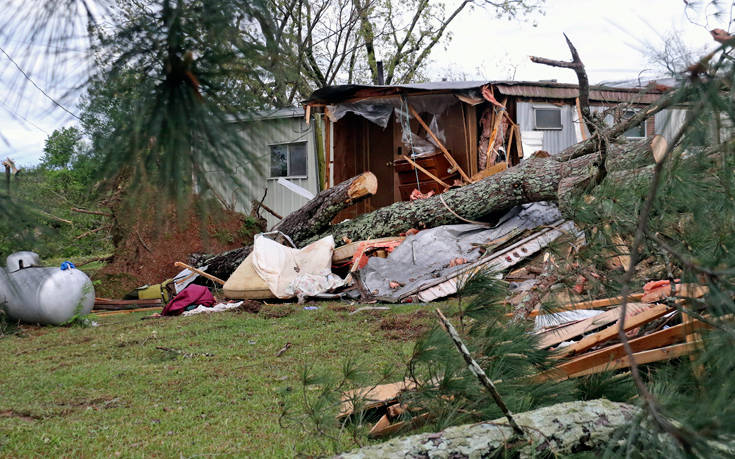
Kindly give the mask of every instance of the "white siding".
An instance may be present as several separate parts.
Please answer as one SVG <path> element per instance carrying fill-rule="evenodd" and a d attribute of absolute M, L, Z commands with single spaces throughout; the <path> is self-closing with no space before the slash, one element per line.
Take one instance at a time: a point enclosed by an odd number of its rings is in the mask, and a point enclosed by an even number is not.
<path fill-rule="evenodd" d="M 685 120 L 687 111 L 684 109 L 667 109 L 661 111 L 655 115 L 654 121 L 656 134 L 660 134 L 670 143 L 676 133 L 683 124 Z"/>
<path fill-rule="evenodd" d="M 316 195 L 319 191 L 313 125 L 307 126 L 302 116 L 292 118 L 276 118 L 251 121 L 242 123 L 242 132 L 250 148 L 248 153 L 257 159 L 253 165 L 245 161 L 245 151 L 242 158 L 235 158 L 230 166 L 233 175 L 221 169 L 213 168 L 206 169 L 210 186 L 229 204 L 233 204 L 236 211 L 248 214 L 251 208 L 251 199 L 260 200 L 267 185 L 268 191 L 264 204 L 284 217 L 304 205 L 308 200 L 287 189 L 270 178 L 270 145 L 288 143 L 306 142 L 307 152 L 307 178 L 286 178 Z M 279 221 L 265 210 L 261 210 L 261 215 L 267 219 L 269 228 Z"/>
<path fill-rule="evenodd" d="M 526 102 L 518 101 L 516 107 L 516 117 L 521 131 L 534 131 L 543 133 L 543 149 L 551 154 L 557 154 L 573 144 L 577 143 L 575 131 L 576 127 L 574 117 L 576 107 L 567 105 L 559 107 L 550 104 Z M 534 107 L 556 107 L 561 109 L 561 116 L 562 130 L 535 130 Z M 528 157 L 532 152 L 524 152 L 524 156 Z"/>

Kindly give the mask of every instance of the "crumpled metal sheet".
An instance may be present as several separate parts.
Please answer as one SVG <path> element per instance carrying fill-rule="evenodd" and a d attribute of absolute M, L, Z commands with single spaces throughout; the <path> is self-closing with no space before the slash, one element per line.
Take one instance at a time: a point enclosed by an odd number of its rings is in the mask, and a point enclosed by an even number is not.
<path fill-rule="evenodd" d="M 429 287 L 437 284 L 439 279 L 450 279 L 454 274 L 463 272 L 472 264 L 480 259 L 483 254 L 479 246 L 486 244 L 507 235 L 514 230 L 530 230 L 542 226 L 549 225 L 562 219 L 559 209 L 552 203 L 540 202 L 518 206 L 507 213 L 494 228 L 472 224 L 447 225 L 426 230 L 410 236 L 386 258 L 372 257 L 359 273 L 359 279 L 366 292 L 380 301 L 396 302 L 417 291 L 423 286 Z M 448 267 L 451 260 L 456 258 L 464 258 L 468 263 L 453 267 Z M 392 281 L 402 285 L 394 290 L 388 284 Z M 491 254 L 484 254 L 484 258 Z"/>

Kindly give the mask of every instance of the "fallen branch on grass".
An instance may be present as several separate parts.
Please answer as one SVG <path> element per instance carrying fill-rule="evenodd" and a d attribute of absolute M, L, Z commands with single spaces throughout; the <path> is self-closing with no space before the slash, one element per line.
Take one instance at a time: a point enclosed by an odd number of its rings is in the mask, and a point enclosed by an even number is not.
<path fill-rule="evenodd" d="M 501 410 L 516 434 L 522 437 L 525 436 L 525 432 L 515 421 L 512 414 L 502 399 L 494 384 L 487 376 L 482 369 L 472 357 L 456 331 L 452 325 L 442 313 L 439 309 L 435 309 L 442 327 L 450 336 L 455 345 L 467 364 L 468 368 L 478 379 L 483 386 L 490 393 L 496 404 Z"/>
<path fill-rule="evenodd" d="M 209 357 L 213 357 L 215 354 L 207 353 L 191 353 L 183 351 L 176 349 L 160 346 L 156 346 L 156 349 L 172 353 L 178 354 L 186 358 L 191 358 L 197 356 Z"/>

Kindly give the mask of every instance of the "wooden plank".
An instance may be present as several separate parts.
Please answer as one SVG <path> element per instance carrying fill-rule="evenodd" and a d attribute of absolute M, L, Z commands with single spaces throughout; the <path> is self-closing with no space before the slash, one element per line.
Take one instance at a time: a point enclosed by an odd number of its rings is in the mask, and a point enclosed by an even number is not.
<path fill-rule="evenodd" d="M 625 356 L 625 351 L 621 343 L 590 352 L 563 363 L 549 370 L 539 374 L 536 378 L 538 381 L 553 380 L 563 380 L 583 371 L 604 364 L 621 357 Z M 686 332 L 683 325 L 679 324 L 664 330 L 652 333 L 629 341 L 632 351 L 637 352 L 662 347 L 681 342 L 684 338 Z M 696 326 L 705 327 L 703 323 L 699 322 Z"/>
<path fill-rule="evenodd" d="M 419 170 L 425 174 L 438 183 L 448 189 L 450 186 L 439 178 L 434 175 L 426 169 L 411 159 L 411 158 L 404 154 L 401 155 L 401 158 L 409 162 L 413 167 Z"/>
<path fill-rule="evenodd" d="M 579 354 L 601 343 L 618 336 L 620 325 L 618 319 L 615 324 L 599 332 L 586 336 L 577 342 L 560 350 L 557 355 L 561 357 L 573 354 Z M 631 317 L 627 317 L 625 321 L 624 330 L 628 331 L 652 321 L 674 310 L 666 305 L 655 305 L 647 310 L 639 313 Z"/>
<path fill-rule="evenodd" d="M 507 163 L 498 163 L 483 170 L 477 173 L 471 177 L 471 181 L 472 180 L 476 182 L 490 176 L 503 171 L 507 169 L 508 167 Z"/>
<path fill-rule="evenodd" d="M 436 136 L 430 128 L 410 104 L 406 104 L 408 108 L 411 113 L 419 123 L 433 139 L 439 147 L 442 152 L 450 163 L 460 174 L 467 183 L 472 183 L 469 176 L 465 173 L 456 161 L 448 151 L 440 140 Z"/>
<path fill-rule="evenodd" d="M 361 399 L 365 402 L 361 408 L 365 410 L 388 404 L 396 400 L 398 396 L 402 391 L 414 389 L 416 385 L 409 379 L 399 382 L 365 387 L 345 392 L 342 397 L 342 403 L 340 411 L 337 417 L 340 418 L 351 415 L 354 409 L 352 403 L 353 399 Z"/>
<path fill-rule="evenodd" d="M 606 311 L 596 316 L 583 320 L 564 328 L 550 332 L 545 332 L 540 334 L 539 348 L 546 348 L 571 339 L 606 325 L 617 320 L 620 313 L 620 306 L 614 309 Z M 636 303 L 629 303 L 628 310 L 632 312 L 640 312 L 649 306 L 646 304 Z"/>
<path fill-rule="evenodd" d="M 486 153 L 486 167 L 489 167 L 490 152 L 494 150 L 494 146 L 500 124 L 503 117 L 503 112 L 507 111 L 505 109 L 507 102 L 508 98 L 507 97 L 502 100 L 502 109 L 498 112 L 494 112 L 493 129 L 489 140 L 488 147 Z"/>
<path fill-rule="evenodd" d="M 702 342 L 696 341 L 691 343 L 684 343 L 667 346 L 662 348 L 644 351 L 633 354 L 634 361 L 639 365 L 677 358 L 691 353 L 698 349 Z M 626 355 L 605 364 L 599 365 L 574 374 L 570 377 L 578 377 L 630 367 L 630 360 Z"/>
<path fill-rule="evenodd" d="M 510 152 L 513 139 L 515 132 L 515 126 L 511 124 L 509 136 L 506 151 L 506 163 L 510 168 L 511 166 L 511 162 L 510 158 L 511 156 Z"/>
<path fill-rule="evenodd" d="M 177 267 L 184 269 L 188 269 L 208 279 L 221 285 L 225 285 L 225 281 L 222 280 L 205 272 L 186 264 L 178 261 L 173 264 Z"/>
<path fill-rule="evenodd" d="M 163 309 L 162 308 L 161 305 L 156 307 L 150 307 L 134 309 L 124 310 L 108 311 L 94 312 L 94 315 L 99 316 L 104 316 L 124 314 L 139 312 L 149 312 Z"/>
<path fill-rule="evenodd" d="M 520 127 L 516 124 L 515 128 L 517 132 L 516 133 L 515 142 L 516 140 L 516 146 L 519 162 L 524 156 Z"/>
<path fill-rule="evenodd" d="M 468 132 L 468 139 L 469 151 L 468 149 L 469 157 L 469 174 L 472 176 L 478 172 L 478 157 L 477 153 L 478 149 L 478 137 L 477 114 L 477 108 L 471 105 L 466 105 L 467 113 L 466 120 Z"/>

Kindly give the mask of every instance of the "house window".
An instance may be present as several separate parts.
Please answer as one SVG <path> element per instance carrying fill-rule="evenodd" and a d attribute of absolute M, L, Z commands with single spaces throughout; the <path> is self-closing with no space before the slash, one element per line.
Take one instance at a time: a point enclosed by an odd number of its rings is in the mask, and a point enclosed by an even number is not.
<path fill-rule="evenodd" d="M 306 142 L 271 145 L 270 164 L 270 177 L 305 177 L 307 174 L 307 165 Z"/>
<path fill-rule="evenodd" d="M 623 133 L 624 137 L 629 138 L 641 138 L 646 137 L 646 129 L 645 122 L 644 122 L 636 126 L 630 128 Z M 637 113 L 633 110 L 625 110 L 622 114 L 622 120 L 626 120 L 632 118 Z"/>
<path fill-rule="evenodd" d="M 562 130 L 561 117 L 561 108 L 545 107 L 543 108 L 534 108 L 535 122 L 535 129 L 540 130 Z"/>

